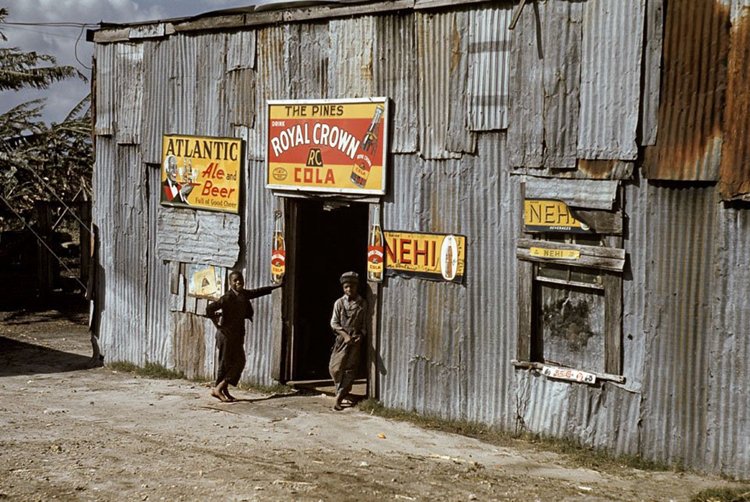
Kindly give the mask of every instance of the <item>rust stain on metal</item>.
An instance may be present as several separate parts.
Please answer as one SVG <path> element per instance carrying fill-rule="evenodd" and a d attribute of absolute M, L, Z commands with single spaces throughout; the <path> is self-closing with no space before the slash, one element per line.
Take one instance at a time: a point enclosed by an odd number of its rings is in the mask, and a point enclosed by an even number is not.
<path fill-rule="evenodd" d="M 729 61 L 727 95 L 724 130 L 725 135 L 720 172 L 720 191 L 723 199 L 730 200 L 750 195 L 750 138 L 748 134 L 750 128 L 750 64 L 750 8 L 748 8 L 732 28 Z"/>
<path fill-rule="evenodd" d="M 662 83 L 657 144 L 646 149 L 644 172 L 648 179 L 717 181 L 723 136 L 722 131 L 727 79 L 727 66 L 729 47 L 730 8 L 715 0 L 675 0 L 667 3 L 663 54 Z"/>
<path fill-rule="evenodd" d="M 611 160 L 601 160 L 579 159 L 578 162 L 578 169 L 592 179 L 606 180 L 610 179 L 614 179 L 612 175 L 615 169 L 619 167 L 621 163 L 619 161 Z"/>

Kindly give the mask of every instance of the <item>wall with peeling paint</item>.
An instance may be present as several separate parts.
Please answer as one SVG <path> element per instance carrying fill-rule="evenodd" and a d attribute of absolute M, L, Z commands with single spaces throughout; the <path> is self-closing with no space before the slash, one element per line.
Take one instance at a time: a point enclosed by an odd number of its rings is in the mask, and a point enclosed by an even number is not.
<path fill-rule="evenodd" d="M 518 2 L 467 3 L 432 0 L 383 2 L 259 12 L 249 8 L 179 20 L 103 28 L 89 34 L 96 43 L 96 150 L 94 222 L 100 239 L 98 282 L 99 334 L 106 359 L 161 363 L 194 377 L 211 378 L 214 371 L 214 328 L 202 315 L 206 303 L 185 296 L 184 266 L 190 262 L 245 269 L 248 288 L 267 283 L 275 196 L 265 189 L 265 100 L 383 95 L 393 100 L 388 193 L 381 201 L 384 229 L 459 234 L 467 236 L 466 281 L 460 285 L 390 277 L 380 288 L 377 389 L 387 406 L 579 441 L 586 445 L 737 477 L 750 478 L 750 299 L 750 210 L 738 200 L 750 194 L 748 89 L 750 5 L 744 0 L 537 1 L 526 4 L 514 31 L 507 28 Z M 612 204 L 615 196 L 624 214 L 622 237 L 627 262 L 622 277 L 622 383 L 578 384 L 552 380 L 533 369 L 514 369 L 519 341 L 519 263 L 516 254 L 523 216 L 522 182 L 537 196 L 573 197 Z M 196 213 L 158 205 L 160 135 L 170 133 L 230 136 L 246 140 L 243 205 L 239 216 Z M 257 314 L 246 341 L 248 361 L 243 381 L 270 385 L 282 293 L 255 301 Z M 549 340 L 575 314 L 595 333 L 602 324 L 597 300 L 564 313 L 555 293 L 549 293 Z M 168 235 L 171 228 L 183 228 L 183 236 Z M 570 345 L 558 347 L 563 359 Z M 601 358 L 591 351 L 592 366 Z"/>

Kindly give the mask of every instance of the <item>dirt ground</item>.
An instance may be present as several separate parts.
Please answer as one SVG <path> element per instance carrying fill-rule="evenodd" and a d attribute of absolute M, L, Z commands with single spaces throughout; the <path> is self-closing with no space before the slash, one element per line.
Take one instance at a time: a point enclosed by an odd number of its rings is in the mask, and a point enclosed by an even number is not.
<path fill-rule="evenodd" d="M 339 413 L 331 411 L 332 398 L 321 394 L 273 397 L 243 390 L 235 394 L 245 401 L 223 404 L 211 398 L 205 384 L 182 380 L 155 380 L 89 365 L 91 351 L 83 312 L 69 315 L 53 310 L 42 312 L 0 312 L 0 499 L 11 500 L 308 500 L 313 501 L 450 500 L 588 501 L 687 500 L 704 488 L 734 486 L 720 478 L 670 472 L 649 472 L 623 467 L 612 472 L 599 472 L 578 467 L 559 455 L 519 441 L 517 449 L 500 447 L 452 434 L 421 429 L 408 423 L 383 419 L 351 408 Z"/>

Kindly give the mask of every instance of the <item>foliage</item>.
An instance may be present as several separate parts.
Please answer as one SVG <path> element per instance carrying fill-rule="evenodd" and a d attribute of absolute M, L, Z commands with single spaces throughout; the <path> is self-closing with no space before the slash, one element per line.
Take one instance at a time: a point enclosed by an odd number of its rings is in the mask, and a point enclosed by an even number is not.
<path fill-rule="evenodd" d="M 0 115 L 0 195 L 4 200 L 0 200 L 0 230 L 20 229 L 23 225 L 17 216 L 28 222 L 32 219 L 34 202 L 39 201 L 54 201 L 59 198 L 67 203 L 77 196 L 88 195 L 91 190 L 91 176 L 93 160 L 88 96 L 73 109 L 63 122 L 56 124 L 46 124 L 40 119 L 44 100 L 33 100 L 19 105 Z M 58 66 L 54 57 L 30 52 L 24 52 L 16 48 L 1 48 L 0 53 L 0 92 L 14 92 L 24 88 L 44 89 L 53 83 L 71 77 L 85 78 L 72 66 Z M 8 14 L 6 9 L 0 9 L 0 26 Z M 7 38 L 0 32 L 1 39 Z"/>

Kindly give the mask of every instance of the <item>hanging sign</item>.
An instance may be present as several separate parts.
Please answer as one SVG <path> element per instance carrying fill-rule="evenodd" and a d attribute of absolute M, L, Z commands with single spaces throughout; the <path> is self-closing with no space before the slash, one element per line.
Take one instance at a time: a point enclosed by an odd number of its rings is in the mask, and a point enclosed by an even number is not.
<path fill-rule="evenodd" d="M 162 177 L 161 204 L 171 206 L 227 212 L 237 214 L 239 210 L 240 177 L 242 153 L 241 139 L 174 135 L 164 135 L 162 153 Z"/>
<path fill-rule="evenodd" d="M 386 276 L 413 276 L 430 280 L 462 283 L 465 271 L 465 237 L 458 235 L 396 232 L 384 232 L 386 248 Z"/>
<path fill-rule="evenodd" d="M 217 300 L 222 296 L 224 287 L 223 282 L 223 274 L 221 268 L 209 265 L 188 264 L 187 275 L 189 279 L 188 291 L 188 295 L 193 297 Z"/>
<path fill-rule="evenodd" d="M 283 280 L 285 273 L 285 261 L 286 257 L 285 248 L 285 242 L 282 224 L 282 215 L 281 211 L 275 211 L 275 219 L 273 239 L 272 243 L 271 266 L 272 282 L 275 284 L 280 284 Z"/>
<path fill-rule="evenodd" d="M 536 247 L 530 247 L 529 251 L 531 256 L 541 258 L 545 258 L 563 260 L 580 260 L 580 251 L 573 249 L 556 249 Z"/>
<path fill-rule="evenodd" d="M 558 200 L 530 199 L 524 199 L 524 223 L 526 232 L 553 232 L 576 233 L 589 233 L 590 229 L 588 225 L 576 219 L 565 202 Z"/>
<path fill-rule="evenodd" d="M 382 231 L 379 224 L 375 222 L 370 231 L 370 237 L 368 241 L 367 272 L 367 277 L 369 281 L 378 282 L 382 282 L 384 273 L 384 252 Z"/>
<path fill-rule="evenodd" d="M 386 154 L 388 142 L 388 98 L 370 98 L 366 99 L 332 100 L 268 101 L 267 174 L 267 188 L 276 189 L 344 193 L 373 194 L 385 194 Z"/>

